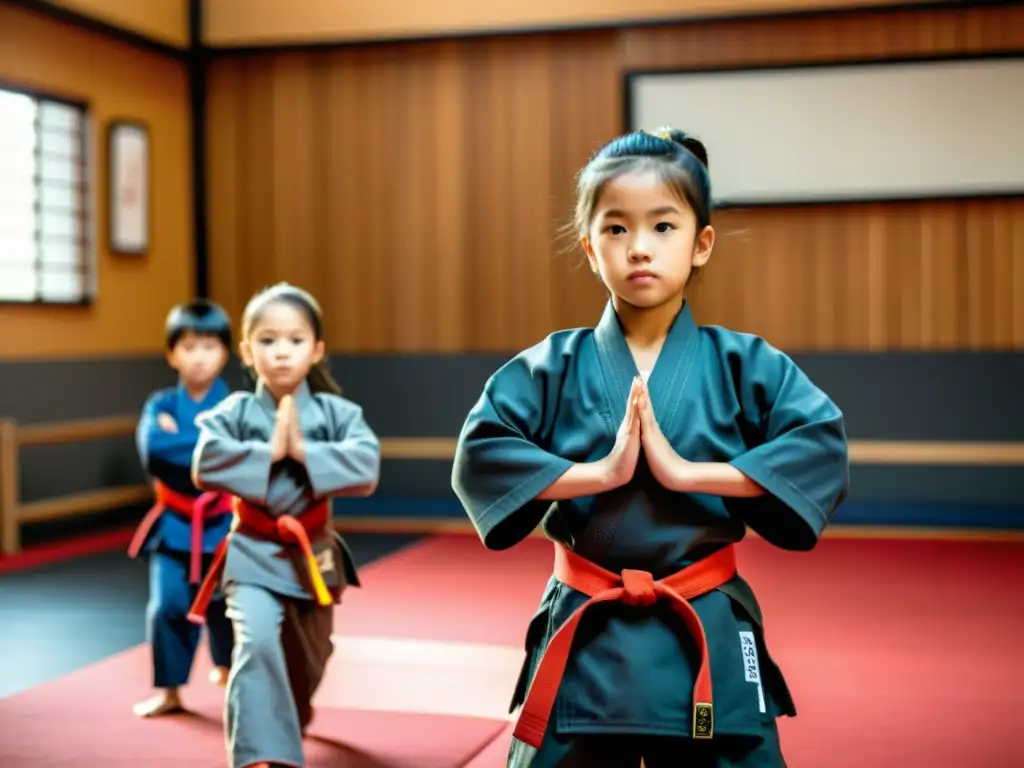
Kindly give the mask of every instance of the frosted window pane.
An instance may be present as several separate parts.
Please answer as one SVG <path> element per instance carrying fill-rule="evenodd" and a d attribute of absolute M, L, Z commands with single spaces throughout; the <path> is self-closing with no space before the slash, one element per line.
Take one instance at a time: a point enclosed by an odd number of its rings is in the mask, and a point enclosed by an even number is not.
<path fill-rule="evenodd" d="M 38 195 L 35 184 L 30 179 L 6 176 L 0 175 L 0 221 L 5 216 L 4 209 L 10 207 L 18 206 L 31 209 L 37 200 Z"/>
<path fill-rule="evenodd" d="M 22 241 L 35 242 L 36 222 L 32 215 L 8 216 L 5 212 L 5 217 L 0 220 L 0 243 L 4 244 Z M 0 259 L 4 258 L 3 253 L 7 251 L 1 251 Z"/>
<path fill-rule="evenodd" d="M 34 299 L 36 296 L 37 280 L 34 268 L 0 265 L 0 296 L 7 300 L 21 301 Z"/>
<path fill-rule="evenodd" d="M 0 144 L 0 163 L 14 170 L 33 169 L 35 161 L 36 139 L 35 134 L 22 135 L 10 125 L 3 125 L 0 129 L 3 140 Z"/>
<path fill-rule="evenodd" d="M 39 217 L 41 237 L 46 240 L 77 240 L 81 235 L 79 224 L 76 218 L 64 212 L 51 212 L 43 211 Z"/>
<path fill-rule="evenodd" d="M 41 152 L 43 156 L 75 163 L 79 163 L 81 154 L 81 138 L 77 133 L 43 133 L 39 138 Z"/>
<path fill-rule="evenodd" d="M 41 242 L 42 252 L 41 256 L 44 269 L 78 269 L 80 256 L 80 249 L 79 244 L 73 241 L 64 241 L 49 240 Z"/>
<path fill-rule="evenodd" d="M 75 107 L 0 89 L 0 300 L 16 301 L 37 300 L 56 302 L 78 302 L 90 294 L 92 264 L 88 260 L 88 228 L 85 207 L 82 136 L 85 128 L 82 113 Z"/>
<path fill-rule="evenodd" d="M 33 182 L 36 168 L 35 158 L 30 155 L 22 156 L 8 155 L 6 156 L 0 156 L 0 175 L 22 182 Z"/>
<path fill-rule="evenodd" d="M 5 233 L 0 232 L 0 245 L 3 249 L 3 253 L 1 265 L 5 267 L 17 267 L 21 268 L 34 267 L 37 255 L 37 245 L 34 237 L 10 237 Z"/>
<path fill-rule="evenodd" d="M 69 185 L 52 184 L 42 187 L 40 191 L 43 210 L 58 210 L 70 213 L 81 208 L 81 193 L 79 189 Z"/>
<path fill-rule="evenodd" d="M 36 144 L 36 105 L 33 99 L 24 95 L 0 90 L 0 175 L 17 174 L 31 176 L 34 169 L 34 152 Z"/>
<path fill-rule="evenodd" d="M 50 301 L 80 301 L 83 297 L 84 289 L 82 276 L 76 271 L 58 268 L 50 271 L 43 271 L 40 276 L 41 282 L 41 298 Z"/>
<path fill-rule="evenodd" d="M 33 200 L 14 200 L 3 204 L 0 208 L 0 233 L 19 233 L 24 232 L 33 233 L 36 228 L 36 211 Z"/>
<path fill-rule="evenodd" d="M 42 156 L 39 163 L 39 174 L 44 185 L 55 184 L 76 184 L 79 179 L 79 168 L 77 162 L 66 158 Z"/>
<path fill-rule="evenodd" d="M 22 94 L 4 90 L 0 90 L 0 114 L 3 118 L 4 133 L 11 135 L 23 135 L 32 136 L 35 132 L 35 122 L 37 114 L 36 102 L 32 97 Z"/>
<path fill-rule="evenodd" d="M 80 127 L 80 112 L 74 107 L 53 102 L 42 102 L 39 106 L 39 115 L 40 127 L 43 132 L 53 132 L 64 133 L 77 132 Z"/>

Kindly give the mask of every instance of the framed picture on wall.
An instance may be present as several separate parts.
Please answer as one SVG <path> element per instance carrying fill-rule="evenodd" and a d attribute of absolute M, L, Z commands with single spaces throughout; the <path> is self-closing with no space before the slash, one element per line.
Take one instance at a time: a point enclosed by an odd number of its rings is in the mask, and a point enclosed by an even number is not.
<path fill-rule="evenodd" d="M 118 254 L 143 255 L 149 251 L 150 229 L 150 139 L 148 126 L 141 122 L 132 120 L 116 120 L 109 123 L 107 132 L 108 156 L 108 235 L 110 252 Z"/>

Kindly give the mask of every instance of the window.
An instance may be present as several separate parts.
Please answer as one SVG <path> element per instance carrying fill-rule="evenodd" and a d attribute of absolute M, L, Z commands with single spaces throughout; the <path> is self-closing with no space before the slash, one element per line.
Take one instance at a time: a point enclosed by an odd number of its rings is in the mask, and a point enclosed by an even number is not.
<path fill-rule="evenodd" d="M 32 302 L 54 304 L 84 304 L 92 298 L 94 285 L 87 164 L 86 116 L 84 106 L 0 87 L 0 302 Z"/>

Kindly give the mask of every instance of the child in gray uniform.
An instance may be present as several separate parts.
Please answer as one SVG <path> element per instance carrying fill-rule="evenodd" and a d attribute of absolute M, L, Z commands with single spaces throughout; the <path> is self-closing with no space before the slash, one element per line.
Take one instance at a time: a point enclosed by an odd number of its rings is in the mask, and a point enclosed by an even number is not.
<path fill-rule="evenodd" d="M 201 431 L 191 467 L 197 487 L 236 496 L 234 525 L 193 607 L 192 618 L 199 621 L 212 592 L 222 586 L 236 641 L 226 699 L 225 727 L 230 768 L 304 766 L 302 735 L 312 716 L 311 702 L 332 651 L 333 608 L 346 585 L 360 586 L 349 549 L 331 527 L 330 497 L 369 495 L 376 489 L 381 453 L 378 438 L 365 421 L 360 407 L 345 398 L 325 367 L 321 310 L 309 293 L 281 283 L 254 296 L 243 314 L 241 357 L 258 378 L 255 393 L 237 392 L 197 419 Z"/>

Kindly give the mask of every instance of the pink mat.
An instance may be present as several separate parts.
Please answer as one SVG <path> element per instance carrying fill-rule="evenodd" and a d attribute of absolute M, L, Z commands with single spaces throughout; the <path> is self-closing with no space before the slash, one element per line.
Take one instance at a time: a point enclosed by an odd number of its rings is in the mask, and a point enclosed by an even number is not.
<path fill-rule="evenodd" d="M 780 721 L 789 768 L 939 768 L 1024 765 L 1024 740 L 1017 729 L 1024 720 L 1024 672 L 1016 645 L 1024 632 L 1024 607 L 1017 587 L 1024 579 L 1024 545 L 1003 543 L 827 539 L 811 554 L 785 553 L 755 539 L 740 545 L 740 566 L 765 608 L 768 640 L 793 689 L 801 716 Z M 522 636 L 551 571 L 551 544 L 533 539 L 508 552 L 488 553 L 475 537 L 454 535 L 428 539 L 363 570 L 364 590 L 351 590 L 336 615 L 337 650 L 322 691 L 306 752 L 312 766 L 389 766 L 405 768 L 503 768 L 512 728 L 501 716 L 522 657 Z M 67 677 L 0 702 L 0 766 L 224 766 L 219 691 L 200 681 L 185 692 L 196 714 L 145 723 L 130 715 L 131 704 L 146 693 L 147 651 L 140 647 Z M 206 658 L 195 679 L 204 680 Z"/>
<path fill-rule="evenodd" d="M 1018 729 L 1024 718 L 1024 667 L 1017 662 L 1019 640 L 1024 634 L 1024 604 L 1017 586 L 1024 581 L 1024 545 L 1018 542 L 827 538 L 811 553 L 782 552 L 757 538 L 739 545 L 740 572 L 752 583 L 765 612 L 767 637 L 796 697 L 799 717 L 779 720 L 789 768 L 947 768 L 1024 765 L 1024 737 Z M 388 597 L 360 628 L 430 638 L 450 632 L 482 642 L 518 643 L 550 572 L 551 544 L 534 539 L 507 553 L 487 553 L 473 536 L 448 536 L 432 539 L 387 562 L 371 578 Z M 420 604 L 407 603 L 405 629 L 397 595 L 399 573 L 388 566 L 400 562 L 427 580 L 417 581 Z M 511 731 L 510 725 L 470 763 L 471 768 L 503 768 Z M 457 592 L 444 584 L 462 583 Z M 354 615 L 364 607 L 354 601 Z M 435 610 L 448 618 L 437 622 Z"/>
<path fill-rule="evenodd" d="M 430 539 L 362 570 L 365 588 L 348 592 L 336 615 L 336 652 L 317 698 L 317 714 L 309 730 L 305 752 L 311 768 L 456 768 L 477 757 L 509 725 L 503 716 L 521 659 L 522 636 L 550 569 L 550 545 L 534 540 L 512 553 L 489 553 L 472 538 L 459 536 Z M 129 765 L 147 768 L 225 766 L 221 708 L 223 691 L 204 682 L 209 663 L 204 649 L 197 662 L 192 685 L 182 692 L 191 714 L 143 721 L 131 715 L 131 705 L 148 694 L 149 650 L 143 645 L 65 677 L 0 702 L 0 766 L 34 768 Z M 490 717 L 470 716 L 484 710 Z"/>
<path fill-rule="evenodd" d="M 222 719 L 223 690 L 204 682 L 209 665 L 202 653 L 193 678 L 196 682 L 182 692 L 190 713 L 143 721 L 131 715 L 131 705 L 148 694 L 145 682 L 150 674 L 147 648 L 139 647 L 60 679 L 0 701 L 0 766 L 15 768 L 107 768 L 114 765 L 144 768 L 221 768 L 226 765 Z M 495 720 L 414 713 L 349 710 L 318 708 L 304 748 L 310 768 L 453 768 L 464 765 L 488 745 L 507 724 Z"/>
<path fill-rule="evenodd" d="M 360 571 L 363 588 L 346 591 L 343 604 L 337 608 L 335 630 L 338 634 L 356 636 L 379 636 L 441 640 L 523 647 L 527 625 L 538 605 L 553 565 L 552 543 L 539 539 L 529 539 L 511 550 L 497 552 L 487 551 L 474 535 L 446 535 L 432 537 L 389 556 Z"/>
<path fill-rule="evenodd" d="M 510 724 L 507 728 L 496 736 L 480 753 L 467 764 L 464 768 L 506 768 L 508 754 L 513 736 L 514 724 Z"/>

